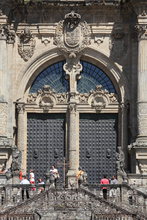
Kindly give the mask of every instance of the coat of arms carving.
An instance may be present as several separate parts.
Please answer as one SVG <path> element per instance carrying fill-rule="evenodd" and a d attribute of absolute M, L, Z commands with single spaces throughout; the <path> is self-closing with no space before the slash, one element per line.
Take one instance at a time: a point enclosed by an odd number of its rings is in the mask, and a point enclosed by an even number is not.
<path fill-rule="evenodd" d="M 35 48 L 35 44 L 36 44 L 34 37 L 31 33 L 29 28 L 25 28 L 23 32 L 21 33 L 19 37 L 20 37 L 20 43 L 18 45 L 18 52 L 20 55 L 24 60 L 24 61 L 28 61 L 30 57 L 31 58 L 33 56 Z"/>
<path fill-rule="evenodd" d="M 70 13 L 66 14 L 64 20 L 60 21 L 57 26 L 56 29 L 54 41 L 54 44 L 58 46 L 57 47 L 64 51 L 68 53 L 76 53 L 81 51 L 82 50 L 90 44 L 90 35 L 91 33 L 90 28 L 86 22 L 84 21 L 83 23 L 81 20 L 81 16 L 73 11 Z"/>

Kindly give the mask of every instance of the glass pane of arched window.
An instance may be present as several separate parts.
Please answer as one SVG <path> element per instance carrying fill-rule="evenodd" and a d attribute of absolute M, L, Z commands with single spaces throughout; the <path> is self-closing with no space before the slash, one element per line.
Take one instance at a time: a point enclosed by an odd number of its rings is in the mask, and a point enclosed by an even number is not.
<path fill-rule="evenodd" d="M 69 80 L 66 80 L 65 75 L 65 71 L 63 70 L 63 66 L 65 62 L 63 61 L 56 63 L 50 66 L 44 70 L 38 75 L 34 81 L 30 90 L 30 93 L 34 93 L 38 91 L 38 90 L 43 88 L 44 85 L 48 85 L 58 93 L 66 92 L 69 91 Z"/>
<path fill-rule="evenodd" d="M 111 80 L 109 78 L 103 71 L 96 66 L 90 63 L 85 61 L 81 61 L 83 68 L 81 72 L 81 79 L 76 83 L 78 83 L 77 88 L 78 92 L 83 93 L 88 93 L 90 90 L 95 89 L 96 85 L 102 85 L 103 88 L 106 89 L 111 93 L 116 93 L 116 91 Z"/>
<path fill-rule="evenodd" d="M 44 70 L 38 75 L 34 81 L 30 90 L 30 93 L 34 93 L 43 88 L 44 85 L 48 85 L 58 93 L 67 92 L 69 91 L 69 80 L 66 80 L 66 74 L 63 68 L 65 61 L 61 61 L 59 62 L 54 64 L 50 66 Z M 109 78 L 103 71 L 96 66 L 90 63 L 85 61 L 81 61 L 83 68 L 81 72 L 81 79 L 77 81 L 77 88 L 78 92 L 83 93 L 87 93 L 91 90 L 96 88 L 97 85 L 102 85 L 102 87 L 112 93 L 116 93 L 116 91 L 111 80 Z"/>

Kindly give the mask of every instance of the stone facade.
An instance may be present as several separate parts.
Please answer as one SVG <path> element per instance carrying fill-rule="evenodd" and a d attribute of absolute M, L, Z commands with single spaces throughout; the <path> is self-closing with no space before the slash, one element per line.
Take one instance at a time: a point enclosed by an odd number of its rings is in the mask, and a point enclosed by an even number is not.
<path fill-rule="evenodd" d="M 133 181 L 139 184 L 138 177 L 138 173 L 143 177 L 145 186 L 147 182 L 146 176 L 147 172 L 147 100 L 146 80 L 147 64 L 146 60 L 147 52 L 147 2 L 143 0 L 114 1 L 66 1 L 68 2 L 59 1 L 55 3 L 48 1 L 40 2 L 34 1 L 31 3 L 28 2 L 24 4 L 20 1 L 1 0 L 0 5 L 0 52 L 1 56 L 0 63 L 0 169 L 10 169 L 12 160 L 12 151 L 16 144 L 22 155 L 21 169 L 26 173 L 27 159 L 27 113 L 67 113 L 68 123 L 68 135 L 67 133 L 68 148 L 69 168 L 67 174 L 68 178 L 68 182 L 74 184 L 75 176 L 79 166 L 79 113 L 117 113 L 119 118 L 118 135 L 118 146 L 121 146 L 121 151 L 123 155 L 118 151 L 119 156 L 117 162 L 124 165 L 117 171 L 121 180 L 127 178 L 127 174 L 133 174 Z M 99 86 L 93 91 L 83 94 L 79 94 L 77 90 L 77 81 L 80 77 L 82 66 L 79 59 L 87 61 L 101 68 L 111 80 L 117 92 L 117 95 L 110 93 Z M 46 85 L 36 93 L 29 93 L 32 84 L 41 71 L 53 64 L 62 60 L 66 61 L 63 67 L 69 82 L 70 89 L 68 93 L 57 93 Z M 131 175 L 128 175 L 129 179 L 131 183 Z"/>

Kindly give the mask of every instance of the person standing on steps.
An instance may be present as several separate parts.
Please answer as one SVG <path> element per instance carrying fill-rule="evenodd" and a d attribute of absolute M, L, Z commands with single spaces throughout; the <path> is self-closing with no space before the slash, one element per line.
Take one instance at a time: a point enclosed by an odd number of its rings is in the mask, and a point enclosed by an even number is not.
<path fill-rule="evenodd" d="M 106 175 L 104 175 L 100 182 L 100 184 L 109 184 L 109 180 L 108 180 Z M 102 188 L 103 193 L 103 197 L 106 201 L 107 199 L 107 187 L 105 186 L 103 187 Z"/>
<path fill-rule="evenodd" d="M 32 170 L 31 168 L 29 176 L 30 182 L 30 184 L 35 185 L 35 176 L 33 168 Z M 31 190 L 34 191 L 37 189 L 34 187 L 32 187 Z"/>
<path fill-rule="evenodd" d="M 25 185 L 25 186 L 22 186 L 22 199 L 24 202 L 24 192 L 26 192 L 26 198 L 29 199 L 29 186 L 26 185 L 29 185 L 31 183 L 28 181 L 26 176 L 24 176 L 23 180 L 19 183 Z"/>
<path fill-rule="evenodd" d="M 54 183 L 56 189 L 57 185 L 57 180 L 60 178 L 59 173 L 57 168 L 54 167 L 56 166 L 52 166 L 50 170 L 50 180 L 51 184 Z"/>

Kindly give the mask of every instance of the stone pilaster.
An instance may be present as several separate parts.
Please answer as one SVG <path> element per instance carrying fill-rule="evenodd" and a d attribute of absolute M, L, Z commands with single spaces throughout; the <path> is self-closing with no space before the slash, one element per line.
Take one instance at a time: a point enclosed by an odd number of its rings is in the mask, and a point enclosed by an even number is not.
<path fill-rule="evenodd" d="M 26 119 L 25 104 L 23 103 L 18 103 L 17 106 L 17 110 L 18 116 L 17 121 L 18 119 L 17 124 L 17 131 L 18 129 L 17 136 L 17 144 L 18 150 L 20 150 L 22 154 L 22 160 L 21 169 L 24 173 L 26 172 L 25 167 L 26 169 L 26 136 L 25 138 L 26 130 L 26 126 L 25 121 L 26 123 L 25 117 Z"/>

